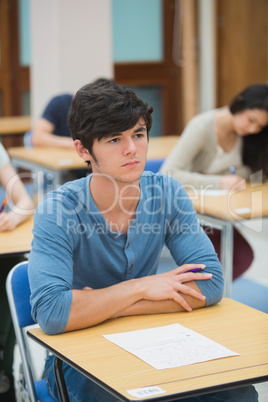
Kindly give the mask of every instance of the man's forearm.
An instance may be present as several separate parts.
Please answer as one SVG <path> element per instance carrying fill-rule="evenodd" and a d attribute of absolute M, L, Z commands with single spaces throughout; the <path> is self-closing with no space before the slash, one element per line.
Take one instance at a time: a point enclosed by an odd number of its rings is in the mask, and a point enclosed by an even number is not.
<path fill-rule="evenodd" d="M 142 289 L 139 285 L 138 281 L 134 279 L 134 280 L 127 281 L 107 288 L 94 290 L 73 290 L 73 299 L 68 321 L 65 331 L 67 332 L 92 326 L 97 324 L 107 319 L 117 315 L 122 308 L 124 310 L 142 298 Z"/>
<path fill-rule="evenodd" d="M 144 300 L 140 300 L 135 303 L 124 310 L 121 311 L 112 318 L 123 316 L 138 315 L 147 314 L 170 313 L 186 311 L 181 305 L 177 303 L 173 300 L 162 300 L 156 301 Z M 196 309 L 201 308 L 206 306 L 206 301 L 197 299 L 191 296 L 181 294 L 187 302 L 191 307 L 192 309 Z M 187 284 L 192 287 L 200 293 L 201 293 L 200 289 L 195 282 L 191 282 Z"/>
<path fill-rule="evenodd" d="M 188 270 L 196 268 L 198 264 L 188 264 L 177 268 L 169 272 L 130 280 L 102 289 L 72 290 L 73 298 L 71 308 L 67 325 L 65 331 L 69 331 L 83 328 L 95 325 L 109 318 L 126 315 L 162 313 L 166 312 L 183 311 L 202 307 L 206 304 L 206 300 L 193 278 L 202 279 L 206 280 L 211 279 L 211 274 L 193 273 Z"/>

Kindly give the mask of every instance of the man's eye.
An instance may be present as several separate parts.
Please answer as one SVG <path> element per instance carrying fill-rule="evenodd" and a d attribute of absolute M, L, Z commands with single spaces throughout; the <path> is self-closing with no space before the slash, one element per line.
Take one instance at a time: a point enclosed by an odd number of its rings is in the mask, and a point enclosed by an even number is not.
<path fill-rule="evenodd" d="M 115 139 L 112 139 L 108 142 L 111 143 L 116 143 L 118 140 L 118 138 L 113 138 Z"/>
<path fill-rule="evenodd" d="M 138 138 L 141 138 L 145 136 L 143 135 L 145 134 L 140 133 L 136 134 L 137 139 Z"/>

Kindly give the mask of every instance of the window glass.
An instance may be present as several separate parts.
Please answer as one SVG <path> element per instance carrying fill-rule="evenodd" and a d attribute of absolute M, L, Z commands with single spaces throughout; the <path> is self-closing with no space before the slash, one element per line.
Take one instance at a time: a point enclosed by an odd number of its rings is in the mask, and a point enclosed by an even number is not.
<path fill-rule="evenodd" d="M 150 133 L 150 137 L 162 136 L 161 130 L 162 126 L 161 109 L 161 88 L 159 87 L 132 87 L 132 89 L 137 95 L 139 97 L 144 101 L 148 103 L 151 107 L 152 105 L 154 109 L 152 116 L 153 118 L 153 124 Z"/>
<path fill-rule="evenodd" d="M 113 62 L 142 61 L 161 61 L 163 57 L 162 38 L 162 0 L 112 0 L 113 41 Z"/>
<path fill-rule="evenodd" d="M 20 58 L 20 65 L 23 66 L 29 66 L 31 61 L 30 48 L 30 7 L 29 0 L 19 0 L 19 36 Z"/>

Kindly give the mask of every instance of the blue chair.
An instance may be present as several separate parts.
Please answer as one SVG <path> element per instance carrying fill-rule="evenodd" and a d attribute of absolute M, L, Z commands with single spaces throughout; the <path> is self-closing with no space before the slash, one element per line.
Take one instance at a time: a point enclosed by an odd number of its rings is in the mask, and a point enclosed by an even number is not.
<path fill-rule="evenodd" d="M 28 261 L 25 261 L 16 265 L 8 274 L 6 282 L 6 290 L 14 328 L 18 346 L 21 357 L 23 372 L 23 377 L 19 382 L 19 388 L 18 390 L 24 400 L 26 395 L 31 402 L 35 402 L 39 401 L 44 402 L 54 402 L 54 400 L 49 393 L 44 379 L 36 381 L 29 346 L 28 336 L 25 332 L 24 328 L 35 323 L 31 316 L 30 295 L 30 290 L 28 278 Z"/>
<path fill-rule="evenodd" d="M 157 159 L 148 159 L 145 165 L 145 169 L 144 170 L 150 171 L 154 173 L 157 173 L 160 169 L 165 159 L 163 158 L 159 158 Z"/>

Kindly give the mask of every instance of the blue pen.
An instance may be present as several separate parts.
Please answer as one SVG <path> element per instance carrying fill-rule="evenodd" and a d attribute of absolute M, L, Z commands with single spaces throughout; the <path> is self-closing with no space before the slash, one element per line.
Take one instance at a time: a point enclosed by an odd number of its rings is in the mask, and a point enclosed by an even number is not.
<path fill-rule="evenodd" d="M 236 173 L 236 171 L 235 167 L 231 166 L 229 169 L 230 173 L 233 175 L 237 174 Z"/>
<path fill-rule="evenodd" d="M 204 268 L 197 268 L 193 269 L 186 271 L 187 273 L 190 272 L 198 272 L 202 270 Z"/>

